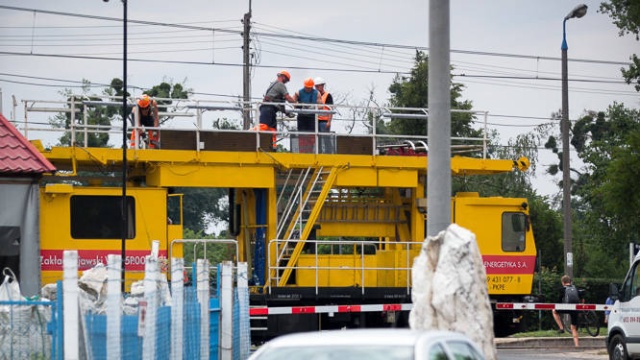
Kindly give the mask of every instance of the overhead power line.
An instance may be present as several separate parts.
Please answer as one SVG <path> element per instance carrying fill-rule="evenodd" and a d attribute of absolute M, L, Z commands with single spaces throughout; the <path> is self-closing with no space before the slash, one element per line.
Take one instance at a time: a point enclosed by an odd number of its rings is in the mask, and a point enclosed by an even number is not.
<path fill-rule="evenodd" d="M 57 54 L 50 54 L 28 53 L 4 51 L 0 51 L 0 55 L 32 56 L 39 57 L 69 58 L 74 59 L 100 60 L 111 61 L 121 61 L 121 58 L 94 56 L 65 55 Z M 127 61 L 154 63 L 176 64 L 197 65 L 205 65 L 209 66 L 213 65 L 220 66 L 243 67 L 243 64 L 237 63 L 208 62 L 196 61 L 172 60 L 144 59 L 128 58 Z M 369 73 L 392 74 L 408 74 L 408 72 L 402 72 L 386 70 L 370 70 L 352 69 L 328 68 L 297 66 L 285 66 L 290 69 L 303 70 L 330 71 L 335 72 L 352 72 Z M 285 65 L 264 65 L 253 65 L 253 67 L 280 69 Z"/>
<path fill-rule="evenodd" d="M 464 78 L 481 78 L 498 79 L 521 80 L 533 80 L 556 81 L 560 81 L 560 78 L 549 77 L 527 76 L 509 76 L 487 75 L 466 74 L 462 73 L 463 74 L 452 74 L 453 77 Z M 597 83 L 622 84 L 626 84 L 625 80 L 603 80 L 581 79 L 572 78 L 568 80 L 572 82 Z"/>
<path fill-rule="evenodd" d="M 385 43 L 348 40 L 322 37 L 298 35 L 258 32 L 253 32 L 253 35 L 278 38 L 295 39 L 343 44 L 363 45 L 390 48 L 428 51 L 429 47 Z M 229 33 L 234 34 L 241 35 L 243 31 L 219 28 L 196 26 L 193 25 L 128 19 L 128 23 L 136 24 L 167 27 L 215 32 Z M 0 9 L 64 16 L 76 17 L 109 21 L 114 21 L 121 22 L 123 19 L 117 18 L 93 15 L 64 12 L 0 5 Z M 503 57 L 540 60 L 562 61 L 557 57 L 515 54 L 451 49 L 451 53 L 482 56 Z M 630 62 L 611 61 L 588 59 L 574 59 L 568 61 L 597 64 L 629 66 Z"/>

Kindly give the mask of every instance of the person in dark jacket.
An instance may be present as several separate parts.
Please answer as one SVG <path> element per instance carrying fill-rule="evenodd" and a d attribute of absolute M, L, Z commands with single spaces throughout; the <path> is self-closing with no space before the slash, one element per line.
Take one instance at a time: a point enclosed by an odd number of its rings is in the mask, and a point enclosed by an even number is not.
<path fill-rule="evenodd" d="M 575 347 L 579 347 L 579 342 L 577 329 L 578 319 L 578 315 L 576 311 L 566 310 L 557 310 L 552 310 L 553 316 L 559 328 L 558 333 L 561 334 L 565 332 L 564 326 L 561 320 L 560 314 L 569 314 L 571 321 L 571 331 Z M 559 290 L 559 295 L 557 303 L 565 303 L 565 298 L 566 288 L 572 285 L 571 279 L 568 275 L 564 275 L 561 279 L 562 286 Z"/>
<path fill-rule="evenodd" d="M 321 104 L 321 97 L 318 91 L 314 87 L 314 80 L 311 78 L 306 78 L 303 83 L 304 87 L 297 91 L 294 96 L 295 101 L 299 104 L 305 104 L 297 107 L 300 110 L 297 117 L 297 132 L 316 132 L 316 114 L 304 113 L 304 110 L 309 110 L 313 111 L 318 109 L 317 105 Z M 310 153 L 314 152 L 315 142 L 315 135 L 305 134 L 299 134 L 298 137 L 300 153 Z"/>

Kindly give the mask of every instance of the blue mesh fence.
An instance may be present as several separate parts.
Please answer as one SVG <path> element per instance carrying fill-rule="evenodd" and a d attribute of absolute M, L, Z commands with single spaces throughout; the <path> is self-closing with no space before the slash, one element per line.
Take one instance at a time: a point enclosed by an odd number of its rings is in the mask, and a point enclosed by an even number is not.
<path fill-rule="evenodd" d="M 60 346 L 59 339 L 61 332 L 57 330 L 59 326 L 57 310 L 59 306 L 56 302 L 44 301 L 0 301 L 0 359 L 58 359 L 60 354 L 58 350 Z"/>
<path fill-rule="evenodd" d="M 62 285 L 59 281 L 56 301 L 0 301 L 0 359 L 63 359 L 63 343 Z M 200 306 L 198 302 L 196 288 L 188 285 L 184 290 L 183 341 L 179 345 L 171 337 L 171 308 L 167 306 L 157 308 L 155 360 L 169 359 L 172 347 L 177 346 L 181 348 L 184 359 L 200 358 L 201 329 Z M 106 359 L 108 346 L 107 339 L 107 316 L 103 314 L 87 313 L 82 316 L 81 333 L 77 342 L 83 358 L 94 359 Z M 121 359 L 142 359 L 144 338 L 139 333 L 139 314 L 121 316 Z M 239 296 L 244 296 L 248 305 L 248 293 L 246 288 L 240 291 L 236 288 L 234 292 L 233 327 L 233 360 L 242 360 L 244 356 L 241 347 L 250 344 L 250 340 L 245 333 L 248 329 L 248 310 L 239 305 Z M 209 339 L 210 359 L 219 359 L 220 323 L 220 300 L 216 295 L 210 298 Z M 219 289 L 213 285 L 211 293 L 217 293 Z M 247 322 L 243 328 L 243 320 Z"/>
<path fill-rule="evenodd" d="M 215 360 L 220 358 L 219 348 L 220 342 L 220 299 L 217 297 L 212 297 L 210 300 L 210 349 L 209 351 L 210 355 L 210 359 Z"/>
<path fill-rule="evenodd" d="M 249 318 L 249 297 L 248 288 L 238 288 L 234 288 L 233 313 L 233 360 L 244 360 L 249 356 L 251 344 Z M 244 297 L 244 302 L 239 300 Z"/>
<path fill-rule="evenodd" d="M 185 297 L 183 332 L 183 343 L 177 344 L 171 337 L 171 308 L 167 306 L 158 308 L 155 336 L 156 337 L 155 360 L 169 360 L 172 346 L 179 346 L 182 350 L 184 359 L 200 358 L 200 307 L 198 303 L 195 288 L 187 287 L 185 291 Z M 90 358 L 98 360 L 107 359 L 107 343 L 106 324 L 107 320 L 106 315 L 98 314 L 88 314 L 84 316 L 88 343 L 86 347 L 90 353 Z M 122 359 L 142 359 L 143 351 L 143 338 L 139 332 L 139 315 L 122 315 L 121 334 L 122 346 L 121 351 Z M 212 333 L 212 338 L 217 337 L 217 333 Z M 216 332 L 218 325 L 216 321 L 215 326 Z M 212 316 L 212 329 L 214 327 Z"/>
<path fill-rule="evenodd" d="M 233 344 L 233 352 L 232 357 L 233 355 L 233 360 L 240 360 L 240 346 L 241 342 L 240 337 L 240 327 L 238 326 L 240 317 L 240 308 L 238 305 L 238 290 L 239 289 L 235 288 L 233 294 L 234 297 L 233 302 Z"/>

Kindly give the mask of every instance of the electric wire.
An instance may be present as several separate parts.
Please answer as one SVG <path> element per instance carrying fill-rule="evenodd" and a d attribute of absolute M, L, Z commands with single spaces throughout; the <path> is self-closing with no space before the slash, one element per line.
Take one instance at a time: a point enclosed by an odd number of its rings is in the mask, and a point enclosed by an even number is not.
<path fill-rule="evenodd" d="M 367 45 L 378 47 L 417 50 L 428 51 L 429 47 L 372 42 L 349 40 L 312 36 L 270 33 L 261 33 L 253 32 L 256 35 L 279 38 L 298 39 L 331 43 Z M 24 8 L 2 5 L 0 5 L 0 9 L 4 9 L 18 11 L 22 11 L 55 15 L 121 22 L 122 20 L 117 18 L 102 16 L 35 9 Z M 242 31 L 231 30 L 220 28 L 194 26 L 194 25 L 174 23 L 168 23 L 128 19 L 128 23 L 187 29 L 209 31 L 216 31 L 241 35 Z M 452 49 L 450 53 L 463 54 L 526 59 L 562 61 L 560 58 L 554 57 L 514 54 L 468 50 L 462 50 Z M 618 65 L 629 66 L 630 62 L 626 62 L 586 59 L 580 59 L 574 58 L 569 61 L 597 64 Z"/>
<path fill-rule="evenodd" d="M 353 67 L 349 69 L 341 69 L 322 67 L 288 66 L 292 69 L 323 71 L 333 71 L 388 74 L 410 74 L 414 61 L 412 54 L 405 52 L 409 50 L 413 54 L 416 50 L 429 51 L 425 47 L 334 39 L 303 35 L 294 35 L 278 33 L 254 32 L 252 36 L 260 39 L 263 44 L 309 53 L 309 49 L 296 48 L 303 45 L 299 41 L 315 41 L 321 43 L 323 50 L 356 56 L 361 52 L 363 57 L 370 60 L 372 50 L 381 54 L 377 61 L 363 61 L 376 67 L 361 66 L 348 63 L 323 61 L 323 63 L 330 63 Z M 480 73 L 484 72 L 493 75 L 472 74 L 462 73 L 453 75 L 456 80 L 465 83 L 474 83 L 525 88 L 532 88 L 531 84 L 523 85 L 523 81 L 560 81 L 556 78 L 535 76 L 523 76 L 511 70 L 527 73 L 558 74 L 553 72 L 542 72 L 530 70 L 460 62 L 463 66 L 458 65 L 457 70 L 474 69 Z M 153 26 L 162 26 L 172 28 L 168 33 L 176 31 L 207 31 L 220 36 L 240 36 L 241 31 L 196 26 L 188 24 L 174 24 L 132 20 L 128 20 L 136 26 L 144 27 Z M 452 53 L 527 59 L 560 61 L 560 58 L 461 50 L 452 50 Z M 107 57 L 51 54 L 34 54 L 0 51 L 0 54 L 23 56 L 45 56 L 65 58 L 80 58 L 94 60 L 121 60 L 121 58 L 111 58 Z M 242 64 L 193 61 L 134 59 L 127 59 L 131 61 L 156 62 L 160 63 L 179 64 L 234 66 L 243 66 Z M 13 10 L 41 12 L 58 15 L 73 16 L 103 20 L 121 21 L 121 19 L 96 16 L 17 8 L 0 5 L 0 8 Z M 406 63 L 408 70 L 381 70 L 383 66 L 392 66 L 382 62 L 388 55 L 393 53 L 398 62 Z M 571 82 L 625 84 L 624 81 L 614 81 L 610 78 L 593 76 L 585 79 L 570 79 Z M 580 89 L 573 88 L 571 91 L 615 95 L 638 95 L 630 91 Z M 628 62 L 607 61 L 584 59 L 569 59 L 572 61 L 603 65 L 628 65 Z M 151 51 L 137 53 L 152 53 L 186 51 L 208 51 L 225 49 L 217 47 L 199 49 Z M 313 53 L 330 58 L 342 58 L 362 64 L 362 60 L 328 54 L 323 54 L 322 50 Z M 548 90 L 558 90 L 559 86 L 538 85 L 533 88 Z M 229 97 L 235 98 L 238 96 L 206 93 L 194 93 L 205 95 Z M 280 68 L 284 65 L 257 65 L 254 67 L 269 68 Z M 292 55 L 266 50 L 261 51 L 282 56 L 292 57 Z M 541 124 L 531 125 L 517 125 L 493 124 L 497 126 L 538 126 Z M 308 60 L 318 60 L 318 57 L 312 58 L 296 55 L 295 57 Z M 519 84 L 509 83 L 505 80 L 519 81 Z M 77 28 L 96 28 L 100 26 L 76 27 Z M 0 79 L 5 82 L 17 82 L 14 80 Z M 158 42 L 157 44 L 176 44 L 169 42 Z M 337 48 L 354 50 L 355 51 L 334 50 Z M 41 86 L 59 86 L 61 85 L 43 84 Z M 278 43 L 269 38 L 278 38 Z M 501 82 L 491 82 L 492 78 Z M 256 64 L 260 60 L 256 56 Z M 112 44 L 117 47 L 122 44 Z M 25 26 L 24 29 L 33 29 Z M 32 39 L 29 35 L 24 36 Z"/>

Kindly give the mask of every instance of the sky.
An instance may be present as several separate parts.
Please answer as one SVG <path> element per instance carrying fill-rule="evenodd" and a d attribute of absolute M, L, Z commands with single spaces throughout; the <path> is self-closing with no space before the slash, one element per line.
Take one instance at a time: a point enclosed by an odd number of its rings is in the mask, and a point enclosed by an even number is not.
<path fill-rule="evenodd" d="M 287 69 L 293 75 L 288 87 L 291 93 L 298 89 L 305 78 L 321 76 L 327 80 L 327 88 L 338 100 L 352 104 L 363 103 L 372 91 L 377 102 L 384 105 L 389 99 L 388 88 L 396 73 L 405 74 L 411 70 L 416 49 L 427 50 L 429 46 L 428 0 L 378 1 L 326 0 L 318 3 L 252 1 L 252 95 L 259 100 L 279 69 Z M 488 112 L 488 128 L 499 132 L 501 143 L 550 121 L 549 116 L 561 108 L 561 50 L 563 18 L 580 2 L 561 0 L 518 1 L 508 0 L 452 0 L 450 12 L 450 42 L 454 81 L 465 85 L 461 99 L 472 101 L 474 109 Z M 70 1 L 0 0 L 0 88 L 2 92 L 2 111 L 6 117 L 24 121 L 23 100 L 62 100 L 60 93 L 65 87 L 81 92 L 77 86 L 84 78 L 99 86 L 90 91 L 99 94 L 102 85 L 122 76 L 123 2 L 116 0 L 108 2 L 96 0 Z M 249 1 L 128 1 L 128 85 L 133 96 L 163 81 L 183 83 L 194 92 L 193 98 L 226 101 L 242 95 L 242 17 L 249 9 Z M 640 108 L 640 96 L 631 86 L 623 83 L 620 73 L 632 53 L 640 53 L 640 43 L 631 35 L 620 37 L 610 18 L 598 11 L 600 1 L 585 1 L 589 8 L 586 17 L 566 21 L 569 65 L 569 116 L 573 121 L 587 110 L 605 110 L 612 102 L 624 103 L 627 107 Z M 543 196 L 560 193 L 554 182 L 560 180 L 543 174 L 540 168 L 555 161 L 551 152 L 542 150 L 534 186 Z M 14 110 L 11 105 L 13 95 L 19 105 Z"/>

